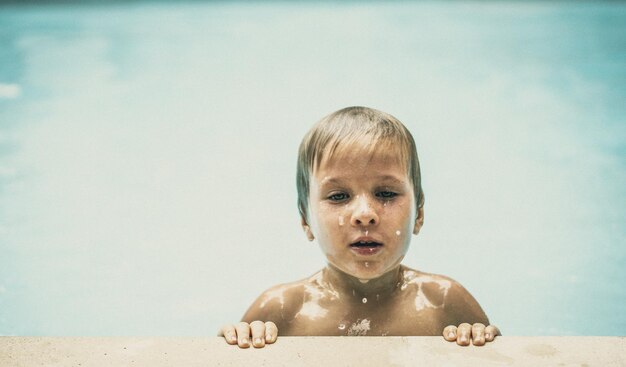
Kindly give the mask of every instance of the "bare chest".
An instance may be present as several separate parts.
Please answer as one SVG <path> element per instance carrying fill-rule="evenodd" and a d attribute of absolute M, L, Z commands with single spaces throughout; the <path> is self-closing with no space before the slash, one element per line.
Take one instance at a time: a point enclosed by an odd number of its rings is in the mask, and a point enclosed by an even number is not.
<path fill-rule="evenodd" d="M 304 304 L 291 320 L 287 321 L 287 328 L 280 334 L 287 335 L 351 336 L 393 336 L 416 335 L 440 335 L 445 325 L 441 325 L 441 309 L 424 307 L 420 308 L 410 303 L 402 301 L 386 302 L 371 300 L 364 300 L 365 302 L 358 303 L 332 302 L 322 302 L 314 304 Z"/>

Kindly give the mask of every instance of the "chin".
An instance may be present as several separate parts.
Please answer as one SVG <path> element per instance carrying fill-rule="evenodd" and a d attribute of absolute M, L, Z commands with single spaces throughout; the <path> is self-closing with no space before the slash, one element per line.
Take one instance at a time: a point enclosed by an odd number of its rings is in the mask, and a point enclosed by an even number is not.
<path fill-rule="evenodd" d="M 378 278 L 386 273 L 389 269 L 385 268 L 383 264 L 376 264 L 373 262 L 368 262 L 368 264 L 364 263 L 358 264 L 357 265 L 353 272 L 349 273 L 351 275 L 361 280 L 370 280 Z"/>

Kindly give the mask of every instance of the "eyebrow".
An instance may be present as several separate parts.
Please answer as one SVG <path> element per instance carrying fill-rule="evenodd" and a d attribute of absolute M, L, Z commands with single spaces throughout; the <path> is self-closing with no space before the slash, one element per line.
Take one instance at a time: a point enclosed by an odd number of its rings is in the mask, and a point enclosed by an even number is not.
<path fill-rule="evenodd" d="M 405 181 L 399 179 L 394 176 L 388 175 L 383 175 L 385 176 L 381 176 L 378 178 L 382 181 L 390 181 L 394 184 L 403 185 L 405 184 Z"/>
<path fill-rule="evenodd" d="M 394 176 L 390 175 L 382 175 L 384 176 L 379 176 L 375 178 L 376 180 L 385 181 L 390 181 L 394 183 L 395 184 L 399 184 L 401 185 L 406 183 L 402 180 L 400 180 Z M 324 178 L 320 183 L 321 185 L 336 184 L 342 184 L 343 182 L 344 181 L 340 178 L 333 177 L 329 178 Z"/>

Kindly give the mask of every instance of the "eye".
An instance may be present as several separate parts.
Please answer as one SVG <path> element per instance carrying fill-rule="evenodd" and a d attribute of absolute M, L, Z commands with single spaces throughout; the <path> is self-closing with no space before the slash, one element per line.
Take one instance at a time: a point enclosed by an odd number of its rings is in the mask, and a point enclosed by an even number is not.
<path fill-rule="evenodd" d="M 376 192 L 376 196 L 384 199 L 389 199 L 393 198 L 398 195 L 397 193 L 389 191 L 381 191 L 377 193 Z"/>
<path fill-rule="evenodd" d="M 337 202 L 343 201 L 349 198 L 348 194 L 344 193 L 335 193 L 329 196 L 328 197 L 329 200 Z"/>

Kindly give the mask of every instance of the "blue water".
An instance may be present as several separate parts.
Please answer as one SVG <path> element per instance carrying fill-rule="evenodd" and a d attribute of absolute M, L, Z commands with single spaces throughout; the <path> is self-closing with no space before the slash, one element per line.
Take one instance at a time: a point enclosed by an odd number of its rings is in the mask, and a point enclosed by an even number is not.
<path fill-rule="evenodd" d="M 306 277 L 325 265 L 321 252 L 302 235 L 296 210 L 295 159 L 300 139 L 313 122 L 329 112 L 348 105 L 366 105 L 390 112 L 405 122 L 417 140 L 426 197 L 426 223 L 404 261 L 409 266 L 454 277 L 473 293 L 490 317 L 507 335 L 623 335 L 626 328 L 626 266 L 626 4 L 618 2 L 473 2 L 377 3 L 195 2 L 173 5 L 160 2 L 134 2 L 109 5 L 0 5 L 0 335 L 211 335 L 224 323 L 238 321 L 253 299 L 269 286 Z"/>

